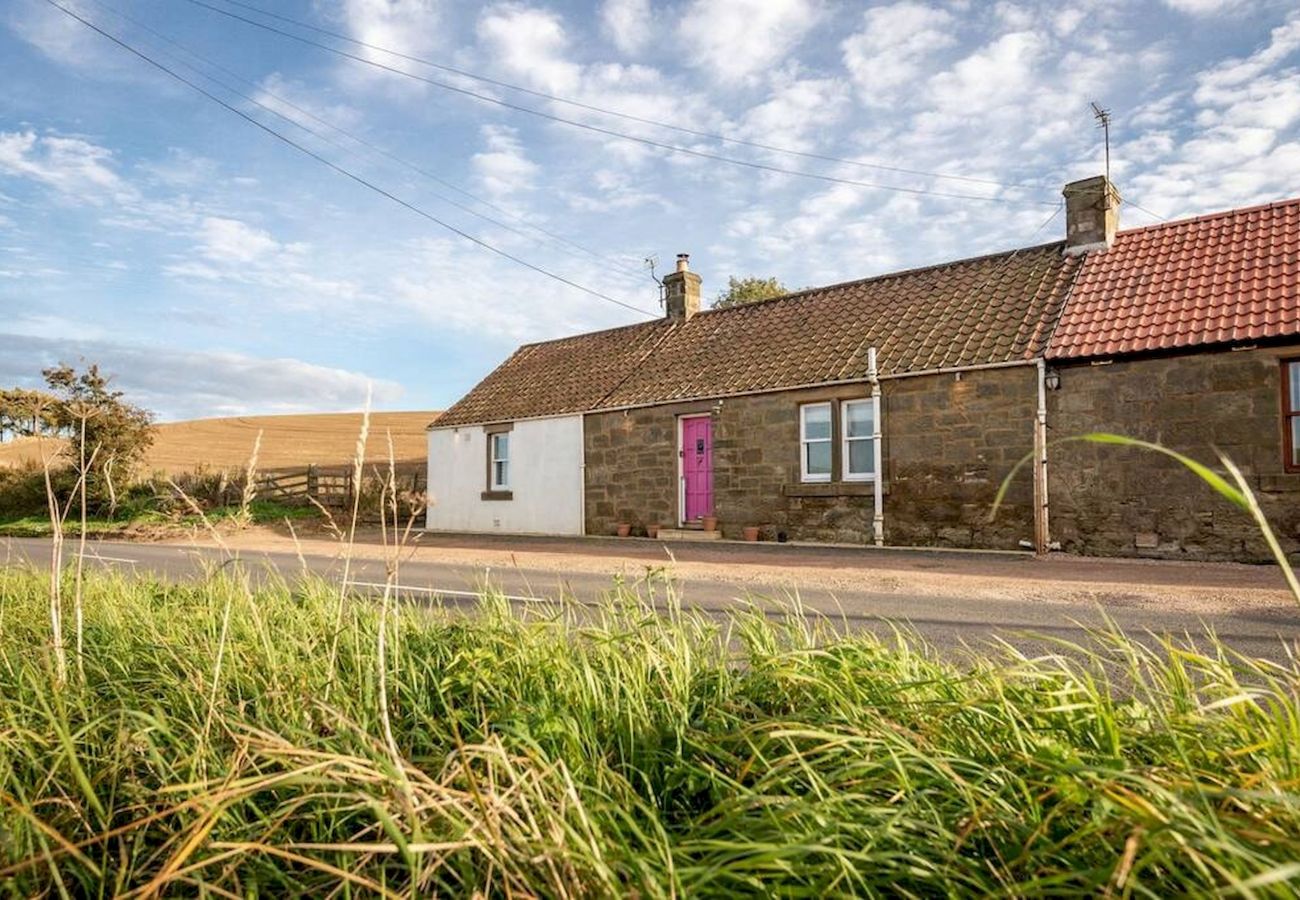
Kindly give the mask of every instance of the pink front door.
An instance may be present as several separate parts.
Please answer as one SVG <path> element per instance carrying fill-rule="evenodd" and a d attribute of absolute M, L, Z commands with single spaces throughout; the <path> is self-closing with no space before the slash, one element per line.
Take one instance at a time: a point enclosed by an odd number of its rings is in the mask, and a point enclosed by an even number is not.
<path fill-rule="evenodd" d="M 689 522 L 713 515 L 713 486 L 711 417 L 707 416 L 681 418 L 681 467 L 683 483 L 683 522 Z"/>

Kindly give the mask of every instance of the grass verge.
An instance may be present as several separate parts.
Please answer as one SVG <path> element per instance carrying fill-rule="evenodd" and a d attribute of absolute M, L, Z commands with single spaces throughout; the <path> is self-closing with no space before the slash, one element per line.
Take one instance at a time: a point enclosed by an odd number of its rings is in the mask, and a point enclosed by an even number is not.
<path fill-rule="evenodd" d="M 188 532 L 201 525 L 201 520 L 193 514 L 180 515 L 149 511 L 143 511 L 126 518 L 89 517 L 86 522 L 86 534 L 96 536 L 105 536 L 132 533 L 144 530 L 155 532 L 171 529 Z M 281 524 L 286 519 L 296 521 L 319 518 L 319 512 L 311 506 L 281 504 L 273 501 L 255 500 L 249 505 L 249 520 L 251 524 Z M 48 515 L 27 515 L 0 520 L 0 537 L 15 537 L 34 538 L 51 536 L 53 528 Z M 207 511 L 206 516 L 213 524 L 240 519 L 240 506 L 233 505 Z M 80 533 L 81 524 L 79 520 L 69 519 L 62 524 L 64 536 L 73 537 Z"/>
<path fill-rule="evenodd" d="M 229 568 L 201 583 L 174 585 L 87 574 L 82 674 L 56 686 L 44 576 L 19 569 L 0 572 L 0 891 L 16 896 L 157 893 L 215 896 L 709 896 L 762 895 L 1019 896 L 1294 895 L 1300 877 L 1300 668 L 1240 658 L 1208 636 L 1200 644 L 1147 646 L 1116 635 L 1098 635 L 1096 646 L 1030 660 L 1005 647 L 958 667 L 935 658 L 912 637 L 843 636 L 794 614 L 775 620 L 748 609 L 723 622 L 680 611 L 667 587 L 656 586 L 667 612 L 621 586 L 600 607 L 536 606 L 525 615 L 488 593 L 471 615 L 407 608 L 387 616 L 387 723 L 380 721 L 377 604 L 349 601 L 339 617 L 337 588 L 317 582 L 252 589 Z"/>

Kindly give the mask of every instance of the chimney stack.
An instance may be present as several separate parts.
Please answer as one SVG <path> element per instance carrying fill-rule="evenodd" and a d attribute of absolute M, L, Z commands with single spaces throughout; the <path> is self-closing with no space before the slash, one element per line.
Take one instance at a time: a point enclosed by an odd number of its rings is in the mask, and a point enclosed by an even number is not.
<path fill-rule="evenodd" d="M 701 277 L 689 270 L 689 254 L 682 253 L 677 255 L 676 270 L 664 276 L 662 281 L 668 319 L 675 322 L 686 321 L 693 317 L 700 309 L 700 293 Z"/>
<path fill-rule="evenodd" d="M 1073 255 L 1095 250 L 1104 250 L 1112 246 L 1118 225 L 1120 198 L 1118 191 L 1105 175 L 1068 183 L 1063 190 L 1066 206 L 1066 241 L 1064 253 Z"/>

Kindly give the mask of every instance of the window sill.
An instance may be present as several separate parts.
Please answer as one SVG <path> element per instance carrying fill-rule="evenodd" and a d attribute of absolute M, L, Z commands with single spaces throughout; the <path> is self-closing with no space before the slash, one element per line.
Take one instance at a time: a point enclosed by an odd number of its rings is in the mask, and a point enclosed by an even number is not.
<path fill-rule="evenodd" d="M 1300 492 L 1300 470 L 1284 470 L 1283 474 L 1262 474 L 1258 476 L 1258 488 L 1261 492 L 1270 493 L 1283 493 Z"/>
<path fill-rule="evenodd" d="M 783 495 L 789 497 L 869 496 L 873 496 L 875 488 L 873 481 L 854 481 L 850 482 L 786 483 L 782 488 Z"/>
<path fill-rule="evenodd" d="M 481 493 L 481 500 L 486 501 L 508 501 L 513 499 L 513 492 L 509 490 L 488 490 Z"/>

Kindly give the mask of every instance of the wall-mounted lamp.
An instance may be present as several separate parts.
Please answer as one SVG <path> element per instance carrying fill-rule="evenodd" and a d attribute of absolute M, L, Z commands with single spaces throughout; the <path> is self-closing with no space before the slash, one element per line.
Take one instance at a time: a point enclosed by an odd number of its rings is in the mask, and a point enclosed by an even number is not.
<path fill-rule="evenodd" d="M 1055 391 L 1060 389 L 1061 383 L 1061 377 L 1059 371 L 1052 369 L 1048 369 L 1045 374 L 1044 379 L 1045 386 L 1048 390 Z"/>
<path fill-rule="evenodd" d="M 721 412 L 723 405 L 724 401 L 720 399 L 713 404 L 711 411 L 712 416 L 718 416 Z"/>

